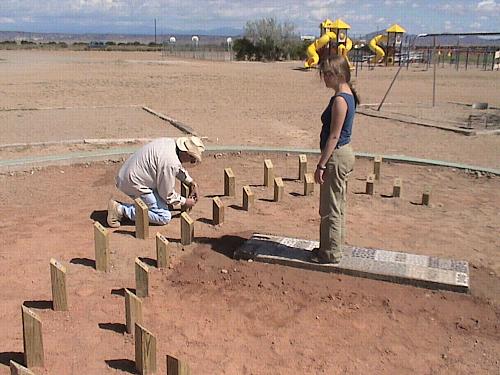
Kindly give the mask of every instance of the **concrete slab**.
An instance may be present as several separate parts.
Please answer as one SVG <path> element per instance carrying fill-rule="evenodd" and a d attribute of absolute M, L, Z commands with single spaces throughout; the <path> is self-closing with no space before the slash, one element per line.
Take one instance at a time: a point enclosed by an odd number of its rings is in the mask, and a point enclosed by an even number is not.
<path fill-rule="evenodd" d="M 465 293 L 469 292 L 469 269 L 468 262 L 422 255 L 368 248 L 345 246 L 344 255 L 339 264 L 319 264 L 310 262 L 311 251 L 320 244 L 316 241 L 262 234 L 255 234 L 236 251 L 235 256 L 241 259 L 251 259 L 261 262 L 279 264 L 294 267 L 325 272 L 339 273 L 402 284 L 408 284 L 431 289 L 442 289 Z"/>

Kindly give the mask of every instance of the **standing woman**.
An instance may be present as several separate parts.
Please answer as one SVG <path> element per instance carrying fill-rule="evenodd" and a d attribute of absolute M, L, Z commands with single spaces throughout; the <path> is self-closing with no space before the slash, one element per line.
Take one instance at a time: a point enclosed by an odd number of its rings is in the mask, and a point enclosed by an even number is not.
<path fill-rule="evenodd" d="M 346 185 L 348 177 L 352 171 L 355 159 L 353 150 L 350 144 L 355 111 L 359 101 L 358 97 L 350 82 L 350 67 L 345 57 L 336 55 L 323 61 L 320 66 L 320 73 L 327 87 L 335 91 L 321 117 L 322 125 L 320 137 L 320 143 L 321 155 L 315 173 L 315 182 L 320 184 L 320 204 L 319 213 L 321 218 L 320 227 L 320 247 L 314 250 L 312 260 L 321 263 L 339 263 L 343 253 L 342 249 L 346 232 L 345 225 Z"/>

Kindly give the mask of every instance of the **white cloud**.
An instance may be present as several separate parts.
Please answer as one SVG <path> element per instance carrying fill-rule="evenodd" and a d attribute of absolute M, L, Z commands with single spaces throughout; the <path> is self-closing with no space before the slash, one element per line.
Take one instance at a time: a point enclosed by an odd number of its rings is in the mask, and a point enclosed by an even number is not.
<path fill-rule="evenodd" d="M 496 12 L 494 13 L 500 12 L 500 3 L 498 3 L 494 0 L 483 0 L 485 1 L 481 1 L 477 4 L 476 9 L 481 12 Z"/>
<path fill-rule="evenodd" d="M 0 17 L 0 24 L 14 24 L 16 22 L 13 18 L 5 17 Z"/>
<path fill-rule="evenodd" d="M 477 30 L 481 28 L 481 23 L 477 22 L 472 22 L 474 23 L 470 24 L 470 27 L 473 29 Z"/>

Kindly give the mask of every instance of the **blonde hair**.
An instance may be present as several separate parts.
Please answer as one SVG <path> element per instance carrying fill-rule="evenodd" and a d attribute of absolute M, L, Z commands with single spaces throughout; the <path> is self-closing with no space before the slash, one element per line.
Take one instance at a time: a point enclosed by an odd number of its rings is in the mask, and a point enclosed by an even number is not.
<path fill-rule="evenodd" d="M 323 60 L 320 64 L 320 76 L 323 77 L 327 73 L 333 73 L 335 76 L 342 77 L 349 86 L 353 94 L 355 100 L 356 106 L 360 103 L 359 97 L 351 82 L 351 71 L 350 66 L 347 60 L 344 56 L 340 55 L 333 55 Z"/>

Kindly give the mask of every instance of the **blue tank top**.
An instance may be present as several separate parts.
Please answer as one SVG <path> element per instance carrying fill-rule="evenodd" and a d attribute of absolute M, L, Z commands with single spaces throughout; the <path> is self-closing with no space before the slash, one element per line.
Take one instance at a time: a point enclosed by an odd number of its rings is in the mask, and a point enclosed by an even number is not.
<path fill-rule="evenodd" d="M 341 131 L 339 139 L 337 143 L 336 148 L 343 146 L 349 143 L 351 139 L 352 129 L 356 106 L 355 100 L 353 95 L 346 93 L 339 93 L 332 97 L 328 105 L 324 111 L 321 116 L 322 126 L 320 137 L 320 148 L 322 151 L 325 147 L 330 134 L 330 130 L 332 114 L 332 106 L 334 101 L 337 96 L 340 96 L 346 100 L 348 108 L 344 122 Z"/>

